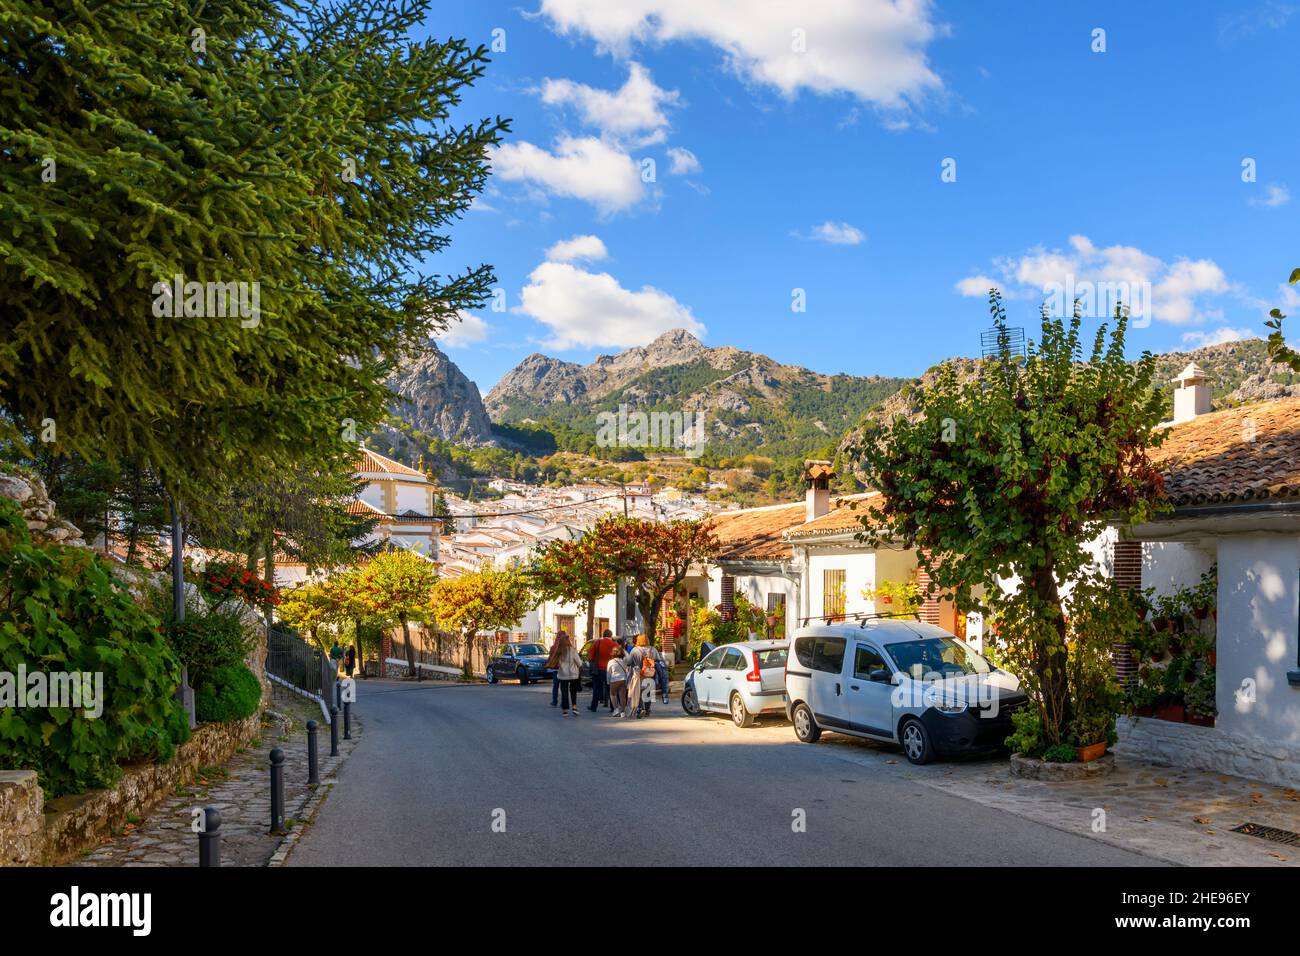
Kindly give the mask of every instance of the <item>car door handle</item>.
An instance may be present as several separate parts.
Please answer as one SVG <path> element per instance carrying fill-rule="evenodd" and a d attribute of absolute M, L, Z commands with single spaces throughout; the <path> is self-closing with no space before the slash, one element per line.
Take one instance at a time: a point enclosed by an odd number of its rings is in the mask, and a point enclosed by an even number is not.
<path fill-rule="evenodd" d="M 855 691 L 859 690 L 860 689 L 859 685 L 850 685 L 850 688 Z"/>
<path fill-rule="evenodd" d="M 841 686 L 838 682 L 835 685 L 835 691 L 837 696 L 841 696 Z"/>

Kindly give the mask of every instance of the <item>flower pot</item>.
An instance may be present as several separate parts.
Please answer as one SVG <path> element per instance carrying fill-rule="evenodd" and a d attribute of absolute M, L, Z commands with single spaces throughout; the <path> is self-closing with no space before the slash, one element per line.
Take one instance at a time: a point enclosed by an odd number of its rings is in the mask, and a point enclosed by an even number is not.
<path fill-rule="evenodd" d="M 1203 620 L 1209 615 L 1209 606 L 1204 605 L 1193 606 L 1192 610 L 1193 616 L 1198 620 Z"/>
<path fill-rule="evenodd" d="M 1213 727 L 1215 723 L 1215 717 L 1207 715 L 1200 715 L 1186 714 L 1186 722 L 1194 725 L 1206 727 Z"/>
<path fill-rule="evenodd" d="M 1146 607 L 1139 607 L 1137 611 L 1139 620 L 1141 621 L 1145 621 L 1149 613 L 1149 609 Z"/>
<path fill-rule="evenodd" d="M 1207 659 L 1209 664 L 1213 669 L 1217 664 L 1217 651 L 1213 648 L 1208 651 Z"/>
<path fill-rule="evenodd" d="M 1158 617 L 1153 619 L 1153 626 L 1156 631 L 1165 631 L 1170 629 L 1172 624 L 1171 619 L 1164 617 Z"/>
<path fill-rule="evenodd" d="M 1156 707 L 1154 716 L 1158 719 L 1174 722 L 1185 722 L 1186 714 L 1185 704 L 1167 704 Z"/>
<path fill-rule="evenodd" d="M 1107 745 L 1104 741 L 1077 748 L 1076 755 L 1076 759 L 1080 762 L 1088 762 L 1099 758 L 1105 754 Z"/>

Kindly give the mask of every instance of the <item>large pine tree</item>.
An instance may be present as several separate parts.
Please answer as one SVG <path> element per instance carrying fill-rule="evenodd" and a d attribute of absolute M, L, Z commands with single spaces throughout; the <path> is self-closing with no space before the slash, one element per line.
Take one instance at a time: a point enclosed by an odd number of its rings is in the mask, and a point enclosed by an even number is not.
<path fill-rule="evenodd" d="M 483 75 L 487 52 L 458 40 L 411 40 L 427 14 L 428 0 L 292 6 L 264 0 L 57 3 L 9 0 L 0 22 L 0 299 L 0 439 L 53 424 L 60 452 L 143 463 L 195 511 L 213 485 L 325 455 L 351 433 L 364 434 L 385 412 L 385 363 L 486 298 L 494 277 L 486 264 L 448 275 L 427 273 L 424 262 L 447 249 L 446 224 L 466 210 L 487 175 L 486 150 L 509 125 L 503 120 L 453 120 L 463 89 Z M 217 300 L 167 302 L 162 287 L 182 282 L 246 283 L 247 304 L 257 289 L 257 315 L 220 315 Z"/>

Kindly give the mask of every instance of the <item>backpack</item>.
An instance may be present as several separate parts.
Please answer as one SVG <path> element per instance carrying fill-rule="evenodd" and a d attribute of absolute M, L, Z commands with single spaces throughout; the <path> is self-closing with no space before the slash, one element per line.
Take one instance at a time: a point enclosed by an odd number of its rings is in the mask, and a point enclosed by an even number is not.
<path fill-rule="evenodd" d="M 640 673 L 642 678 L 654 678 L 656 673 L 655 660 L 651 653 L 648 651 L 643 657 L 640 666 Z"/>

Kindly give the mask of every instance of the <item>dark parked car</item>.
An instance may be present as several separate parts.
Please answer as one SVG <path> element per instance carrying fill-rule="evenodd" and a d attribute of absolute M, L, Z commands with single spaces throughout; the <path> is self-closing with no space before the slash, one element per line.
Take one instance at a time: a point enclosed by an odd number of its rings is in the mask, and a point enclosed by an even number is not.
<path fill-rule="evenodd" d="M 521 685 L 533 683 L 541 679 L 550 680 L 555 674 L 554 668 L 547 668 L 548 650 L 542 643 L 505 643 L 496 647 L 487 668 L 487 683 L 495 683 L 500 680 L 517 679 Z"/>
<path fill-rule="evenodd" d="M 496 648 L 488 665 L 486 677 L 489 684 L 500 680 L 517 679 L 521 684 L 529 684 L 541 680 L 549 680 L 554 677 L 555 669 L 545 666 L 550 652 L 542 643 L 518 642 L 500 645 Z M 579 652 L 582 659 L 580 678 L 583 687 L 591 686 L 590 666 L 587 659 L 590 646 L 590 642 Z"/>

